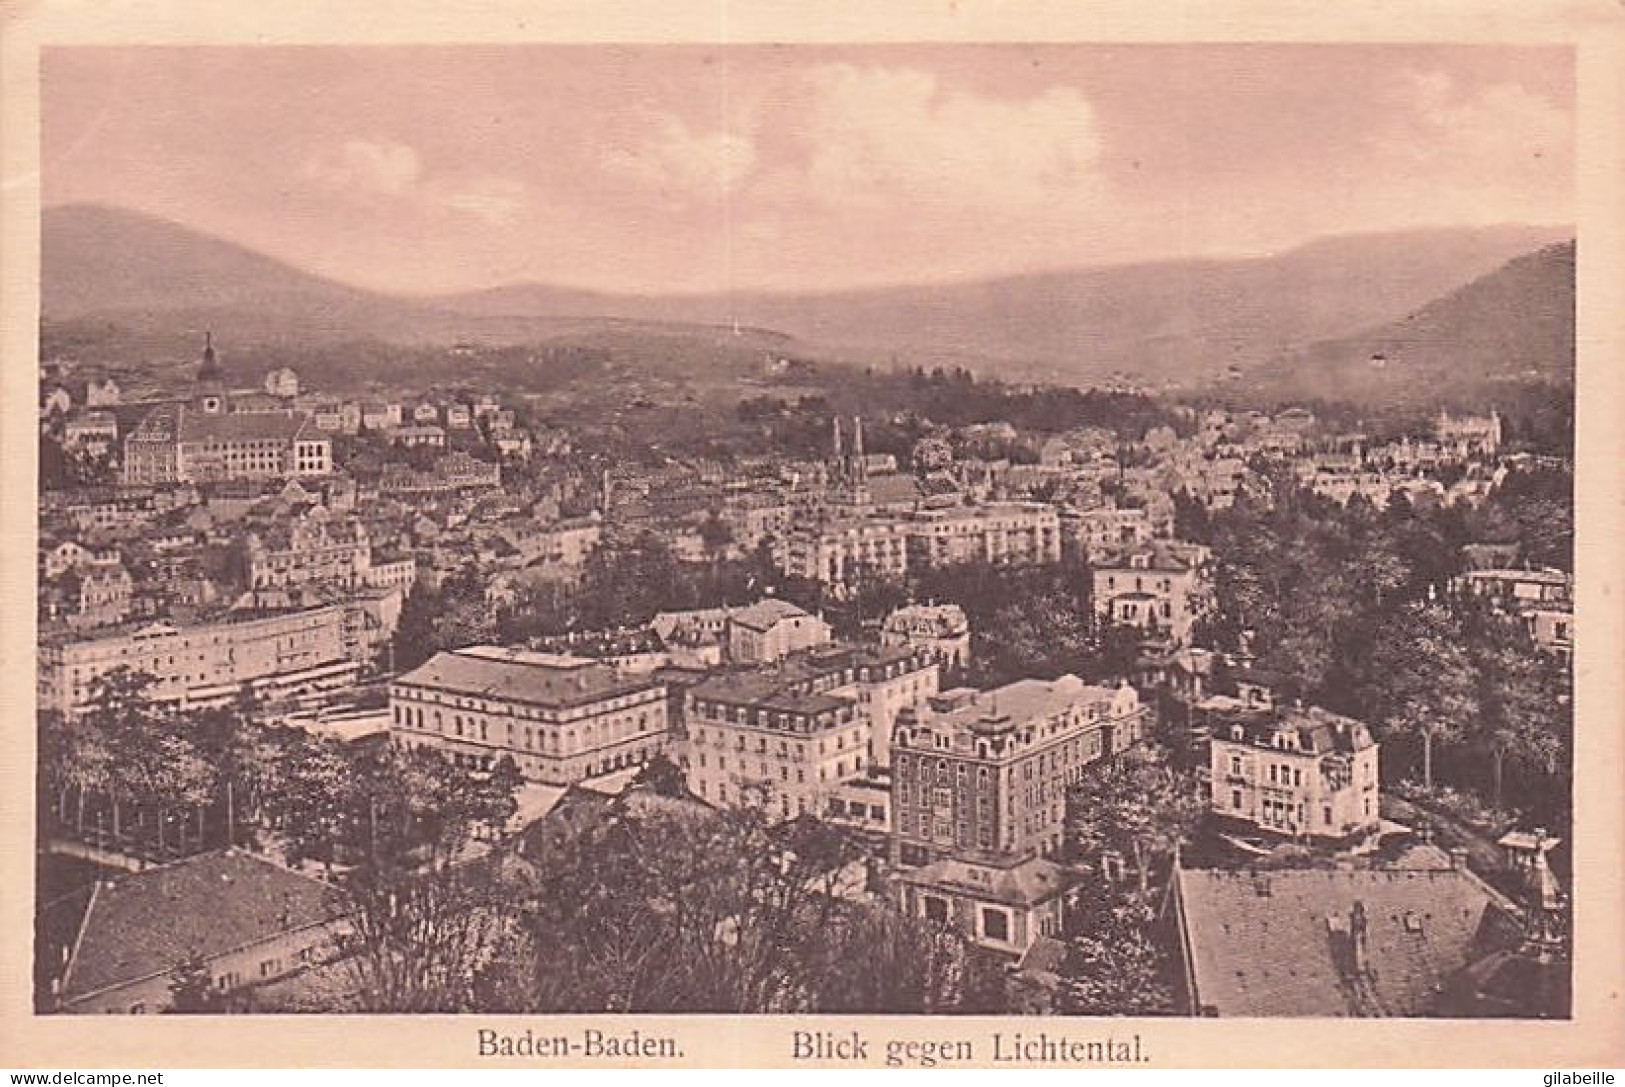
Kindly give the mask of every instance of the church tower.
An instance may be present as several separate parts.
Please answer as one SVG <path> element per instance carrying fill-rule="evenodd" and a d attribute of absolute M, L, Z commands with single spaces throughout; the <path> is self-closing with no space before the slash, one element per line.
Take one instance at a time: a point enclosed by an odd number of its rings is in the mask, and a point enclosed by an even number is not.
<path fill-rule="evenodd" d="M 197 376 L 197 385 L 195 404 L 198 410 L 205 414 L 224 414 L 226 404 L 223 379 L 212 340 L 212 331 L 206 331 L 204 352 Z"/>

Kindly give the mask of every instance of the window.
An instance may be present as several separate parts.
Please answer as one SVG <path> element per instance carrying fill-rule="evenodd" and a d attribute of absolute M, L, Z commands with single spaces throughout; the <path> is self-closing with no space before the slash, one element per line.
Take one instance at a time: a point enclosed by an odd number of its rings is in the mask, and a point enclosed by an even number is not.
<path fill-rule="evenodd" d="M 1010 929 L 1009 916 L 1006 911 L 993 908 L 985 907 L 981 910 L 983 935 L 987 938 L 1003 942 L 1008 942 L 1010 938 Z"/>
<path fill-rule="evenodd" d="M 1327 805 L 1323 807 L 1323 823 L 1328 826 L 1332 824 L 1332 810 L 1331 806 Z"/>
<path fill-rule="evenodd" d="M 1232 790 L 1232 808 L 1238 810 L 1242 808 L 1242 794 L 1241 790 Z"/>
<path fill-rule="evenodd" d="M 923 912 L 926 919 L 940 925 L 945 925 L 948 921 L 948 902 L 940 897 L 928 895 L 923 897 Z"/>

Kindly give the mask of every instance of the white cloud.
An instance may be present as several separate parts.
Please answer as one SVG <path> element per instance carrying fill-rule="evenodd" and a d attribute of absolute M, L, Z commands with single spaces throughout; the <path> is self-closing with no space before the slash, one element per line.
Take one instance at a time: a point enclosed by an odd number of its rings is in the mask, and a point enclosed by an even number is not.
<path fill-rule="evenodd" d="M 993 98 L 966 91 L 942 89 L 934 75 L 917 69 L 861 67 L 837 63 L 808 70 L 806 115 L 794 130 L 809 156 L 801 181 L 809 197 L 831 203 L 853 203 L 897 206 L 924 201 L 996 215 L 1002 212 L 1024 215 L 1051 207 L 1056 200 L 1097 199 L 1105 188 L 1097 168 L 1104 145 L 1093 107 L 1076 89 L 1058 86 L 1027 98 Z"/>
<path fill-rule="evenodd" d="M 1571 113 L 1518 84 L 1505 83 L 1488 86 L 1473 94 L 1460 94 L 1449 76 L 1440 72 L 1413 75 L 1407 92 L 1421 133 L 1438 141 L 1432 149 L 1484 158 L 1543 156 L 1568 156 L 1573 136 Z"/>
<path fill-rule="evenodd" d="M 1573 116 L 1570 110 L 1516 83 L 1501 83 L 1465 91 L 1445 72 L 1415 73 L 1399 87 L 1403 118 L 1385 140 L 1385 149 L 1412 163 L 1436 163 L 1479 185 L 1533 183 L 1543 179 L 1566 181 L 1573 159 Z"/>
<path fill-rule="evenodd" d="M 444 206 L 454 211 L 472 216 L 493 225 L 507 225 L 516 220 L 526 205 L 527 187 L 516 179 L 494 176 L 483 176 L 469 179 L 449 185 L 439 200 Z"/>
<path fill-rule="evenodd" d="M 661 191 L 670 198 L 720 198 L 736 188 L 754 169 L 757 158 L 754 144 L 748 136 L 730 131 L 694 132 L 682 119 L 666 113 L 641 113 L 630 126 L 634 130 L 623 135 L 601 156 L 600 164 L 610 176 Z"/>
<path fill-rule="evenodd" d="M 493 174 L 462 174 L 427 171 L 417 150 L 406 144 L 384 140 L 352 139 L 310 157 L 302 170 L 305 177 L 333 191 L 360 198 L 385 196 L 412 203 L 427 211 L 449 211 L 501 227 L 515 221 L 526 205 L 529 190 L 520 180 Z"/>
<path fill-rule="evenodd" d="M 334 189 L 394 196 L 403 195 L 413 188 L 421 178 L 422 168 L 418 153 L 414 148 L 397 142 L 354 139 L 344 141 L 339 147 L 316 154 L 306 162 L 305 175 Z"/>

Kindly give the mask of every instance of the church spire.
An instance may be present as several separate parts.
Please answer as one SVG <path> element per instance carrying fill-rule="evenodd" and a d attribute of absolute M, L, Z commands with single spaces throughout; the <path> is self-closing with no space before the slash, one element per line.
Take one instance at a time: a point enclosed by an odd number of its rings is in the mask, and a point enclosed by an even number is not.
<path fill-rule="evenodd" d="M 199 381 L 216 381 L 220 379 L 220 372 L 215 350 L 212 341 L 212 330 L 205 330 L 205 346 L 202 361 L 198 374 Z"/>

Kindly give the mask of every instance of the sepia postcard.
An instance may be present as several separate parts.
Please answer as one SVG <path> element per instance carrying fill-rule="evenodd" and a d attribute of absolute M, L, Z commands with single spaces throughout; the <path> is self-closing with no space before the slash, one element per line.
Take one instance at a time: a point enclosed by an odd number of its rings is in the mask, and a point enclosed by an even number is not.
<path fill-rule="evenodd" d="M 1625 1064 L 1625 702 L 1620 396 L 1625 393 L 1625 17 L 1614 3 L 1224 4 L 767 3 L 97 4 L 12 4 L 3 18 L 4 637 L 3 1064 L 15 1067 L 1604 1067 Z"/>

